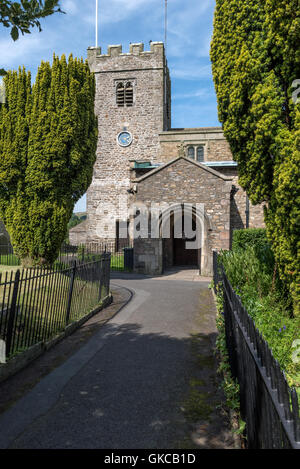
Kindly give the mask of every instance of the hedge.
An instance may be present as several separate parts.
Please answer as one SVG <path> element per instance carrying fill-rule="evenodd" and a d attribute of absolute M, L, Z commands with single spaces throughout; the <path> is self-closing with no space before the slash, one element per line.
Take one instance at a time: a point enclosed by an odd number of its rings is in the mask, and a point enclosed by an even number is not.
<path fill-rule="evenodd" d="M 264 247 L 269 244 L 266 233 L 266 229 L 260 228 L 253 228 L 249 229 L 234 230 L 233 235 L 232 250 L 235 251 L 239 249 L 245 249 L 249 247 L 255 247 L 257 248 Z"/>

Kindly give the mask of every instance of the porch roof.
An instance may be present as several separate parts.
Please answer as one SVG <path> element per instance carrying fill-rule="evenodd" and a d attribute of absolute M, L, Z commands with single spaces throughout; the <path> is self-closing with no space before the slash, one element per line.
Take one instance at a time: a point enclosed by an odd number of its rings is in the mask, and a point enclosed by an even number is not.
<path fill-rule="evenodd" d="M 226 176 L 213 169 L 202 163 L 200 163 L 186 157 L 180 156 L 160 166 L 155 168 L 139 178 L 132 180 L 132 182 L 137 183 L 139 183 L 148 178 L 154 175 L 165 168 L 176 163 L 177 161 L 182 160 L 186 161 L 190 164 L 195 166 L 216 176 L 225 181 L 232 181 L 234 177 Z"/>

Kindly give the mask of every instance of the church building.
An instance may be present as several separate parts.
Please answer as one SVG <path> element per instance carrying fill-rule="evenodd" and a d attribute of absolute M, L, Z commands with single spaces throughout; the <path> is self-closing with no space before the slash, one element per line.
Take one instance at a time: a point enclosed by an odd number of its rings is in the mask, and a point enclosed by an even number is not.
<path fill-rule="evenodd" d="M 150 51 L 145 51 L 142 43 L 131 44 L 129 53 L 123 53 L 121 45 L 108 46 L 107 54 L 101 54 L 101 48 L 88 48 L 88 60 L 91 71 L 95 73 L 96 83 L 95 111 L 99 122 L 98 148 L 92 183 L 87 192 L 87 219 L 80 232 L 80 240 L 89 243 L 114 242 L 116 246 L 122 246 L 122 241 L 134 245 L 134 271 L 154 275 L 161 274 L 164 270 L 176 265 L 197 266 L 201 275 L 212 275 L 212 250 L 230 249 L 233 229 L 263 226 L 263 207 L 250 205 L 245 193 L 238 184 L 237 164 L 233 159 L 229 146 L 220 127 L 200 128 L 171 128 L 171 82 L 163 42 L 150 42 Z M 137 215 L 156 204 L 164 207 L 158 218 L 158 228 L 155 235 L 150 231 L 151 220 L 141 229 Z M 187 249 L 188 238 L 185 233 L 183 207 L 188 205 L 192 228 L 201 230 L 201 245 Z M 164 225 L 169 222 L 169 236 L 163 236 Z M 175 227 L 179 219 L 182 228 L 180 233 Z"/>

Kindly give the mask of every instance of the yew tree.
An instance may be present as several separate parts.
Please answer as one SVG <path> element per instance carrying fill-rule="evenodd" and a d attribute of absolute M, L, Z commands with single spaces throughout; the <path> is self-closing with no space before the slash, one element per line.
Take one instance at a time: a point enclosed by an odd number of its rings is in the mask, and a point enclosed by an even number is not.
<path fill-rule="evenodd" d="M 56 258 L 67 231 L 67 224 L 72 214 L 75 203 L 83 196 L 91 182 L 94 162 L 96 158 L 97 132 L 97 120 L 94 113 L 95 81 L 87 63 L 69 56 L 68 63 L 64 55 L 60 59 L 54 55 L 52 67 L 48 62 L 42 62 L 38 70 L 35 83 L 32 87 L 30 75 L 24 69 L 17 72 L 8 72 L 4 79 L 6 90 L 6 102 L 0 106 L 0 215 L 10 235 L 13 246 L 25 266 L 51 264 Z"/>
<path fill-rule="evenodd" d="M 219 118 L 223 125 L 225 135 L 230 144 L 233 155 L 239 166 L 239 183 L 246 191 L 253 204 L 266 203 L 265 220 L 269 239 L 272 245 L 280 275 L 289 289 L 293 299 L 295 314 L 299 313 L 300 273 L 300 192 L 299 188 L 300 172 L 300 103 L 295 98 L 295 83 L 300 77 L 300 15 L 299 0 L 216 0 L 213 38 L 211 48 L 211 56 L 219 113 Z"/>

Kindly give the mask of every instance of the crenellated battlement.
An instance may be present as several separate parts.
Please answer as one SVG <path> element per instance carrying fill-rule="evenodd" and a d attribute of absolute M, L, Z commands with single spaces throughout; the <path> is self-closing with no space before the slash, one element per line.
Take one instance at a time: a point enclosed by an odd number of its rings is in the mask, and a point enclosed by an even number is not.
<path fill-rule="evenodd" d="M 150 51 L 145 51 L 143 43 L 130 43 L 129 53 L 123 53 L 121 44 L 117 45 L 109 45 L 107 50 L 107 54 L 102 54 L 101 47 L 88 47 L 88 60 L 91 61 L 104 59 L 122 56 L 130 57 L 131 56 L 142 56 L 157 55 L 164 56 L 164 42 L 150 42 Z"/>

